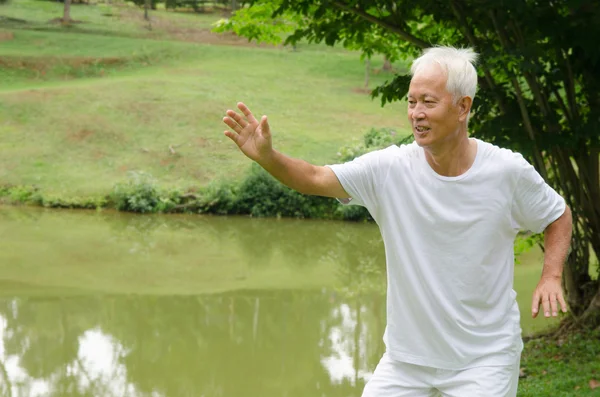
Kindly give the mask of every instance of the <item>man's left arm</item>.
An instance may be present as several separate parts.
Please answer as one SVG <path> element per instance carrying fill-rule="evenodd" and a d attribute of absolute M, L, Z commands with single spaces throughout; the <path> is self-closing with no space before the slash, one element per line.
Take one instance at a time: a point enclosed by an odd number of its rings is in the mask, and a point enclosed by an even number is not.
<path fill-rule="evenodd" d="M 532 309 L 532 316 L 535 318 L 538 314 L 541 301 L 545 317 L 558 316 L 559 303 L 563 312 L 567 312 L 567 306 L 563 294 L 561 281 L 562 279 L 563 265 L 567 256 L 570 244 L 572 229 L 572 217 L 570 208 L 567 205 L 563 214 L 557 219 L 546 227 L 544 231 L 544 264 L 541 278 L 533 294 Z"/>

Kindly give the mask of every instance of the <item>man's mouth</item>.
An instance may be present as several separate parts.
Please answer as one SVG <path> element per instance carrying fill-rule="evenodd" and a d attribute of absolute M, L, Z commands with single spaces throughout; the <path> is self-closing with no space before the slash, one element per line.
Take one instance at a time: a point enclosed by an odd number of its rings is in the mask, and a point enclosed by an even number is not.
<path fill-rule="evenodd" d="M 421 133 L 422 133 L 426 132 L 430 130 L 430 127 L 420 126 L 415 126 L 415 130 Z"/>

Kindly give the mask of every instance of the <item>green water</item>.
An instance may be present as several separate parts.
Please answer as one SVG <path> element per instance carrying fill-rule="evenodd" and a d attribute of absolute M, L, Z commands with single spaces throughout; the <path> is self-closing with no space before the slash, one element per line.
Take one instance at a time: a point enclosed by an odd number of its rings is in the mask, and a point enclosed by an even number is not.
<path fill-rule="evenodd" d="M 0 207 L 0 396 L 132 396 L 265 397 L 300 396 L 357 397 L 383 352 L 382 336 L 385 324 L 384 270 L 382 245 L 376 225 L 332 222 L 192 216 L 138 216 L 111 212 L 55 211 L 26 208 Z M 516 268 L 515 286 L 520 302 L 525 334 L 549 325 L 544 319 L 529 319 L 529 300 L 539 274 L 539 253 L 533 252 L 520 259 L 523 263 Z"/>

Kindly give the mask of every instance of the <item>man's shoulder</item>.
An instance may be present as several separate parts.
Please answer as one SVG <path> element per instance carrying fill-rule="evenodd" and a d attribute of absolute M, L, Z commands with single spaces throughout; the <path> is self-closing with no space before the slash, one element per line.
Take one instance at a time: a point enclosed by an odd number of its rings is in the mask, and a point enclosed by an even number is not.
<path fill-rule="evenodd" d="M 407 144 L 393 145 L 389 146 L 381 150 L 382 155 L 394 158 L 401 157 L 399 158 L 409 159 L 418 158 L 419 154 L 422 149 L 418 146 L 416 142 L 406 143 Z"/>
<path fill-rule="evenodd" d="M 360 158 L 364 160 L 375 160 L 380 163 L 388 161 L 392 161 L 395 159 L 411 159 L 418 156 L 418 145 L 413 142 L 413 143 L 397 145 L 391 145 L 387 147 L 379 149 L 363 154 Z"/>
<path fill-rule="evenodd" d="M 516 170 L 521 169 L 529 164 L 522 154 L 507 148 L 500 147 L 486 141 L 478 140 L 480 142 L 478 146 L 482 152 L 482 157 L 485 163 L 497 166 L 505 170 Z"/>

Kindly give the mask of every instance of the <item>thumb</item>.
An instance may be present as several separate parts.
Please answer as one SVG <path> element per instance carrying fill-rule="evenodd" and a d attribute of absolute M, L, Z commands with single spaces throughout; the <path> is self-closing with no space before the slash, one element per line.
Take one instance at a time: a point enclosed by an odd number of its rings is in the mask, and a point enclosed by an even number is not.
<path fill-rule="evenodd" d="M 271 134 L 270 128 L 267 117 L 266 115 L 263 115 L 260 122 L 261 131 L 264 138 L 269 138 Z"/>

